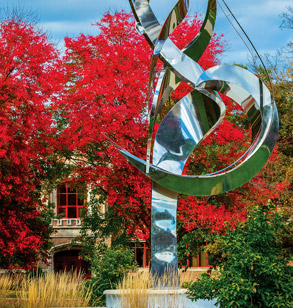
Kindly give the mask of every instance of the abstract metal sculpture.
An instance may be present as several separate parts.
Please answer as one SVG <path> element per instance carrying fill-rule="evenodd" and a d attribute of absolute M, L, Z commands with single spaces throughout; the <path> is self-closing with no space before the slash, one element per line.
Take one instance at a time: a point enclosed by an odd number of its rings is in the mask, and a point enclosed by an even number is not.
<path fill-rule="evenodd" d="M 197 62 L 204 52 L 211 38 L 216 20 L 217 0 L 208 0 L 207 12 L 202 26 L 199 33 L 188 46 L 181 50 L 173 43 L 169 36 L 176 27 L 183 20 L 187 13 L 189 4 L 189 0 L 179 0 L 168 16 L 162 27 L 151 9 L 149 0 L 129 0 L 136 20 L 138 31 L 143 34 L 153 50 L 150 72 L 149 93 L 149 125 L 146 161 L 139 159 L 120 147 L 118 149 L 130 162 L 153 181 L 152 192 L 151 236 L 152 274 L 160 278 L 165 272 L 172 273 L 173 283 L 178 283 L 177 247 L 176 238 L 177 193 L 181 193 L 186 195 L 203 196 L 219 194 L 229 191 L 249 181 L 264 165 L 268 159 L 277 140 L 278 124 L 278 113 L 274 102 L 268 89 L 256 76 L 244 69 L 233 65 L 222 65 L 210 68 L 204 71 Z M 252 141 L 251 145 L 244 155 L 231 165 L 224 169 L 211 174 L 191 176 L 182 175 L 183 168 L 189 156 L 199 143 L 216 128 L 225 115 L 225 106 L 218 93 L 224 94 L 239 104 L 246 114 L 251 125 L 252 131 Z M 186 82 L 194 89 L 179 101 L 175 105 L 167 114 L 159 126 L 154 142 L 152 138 L 155 122 L 163 104 L 182 81 Z M 164 66 L 155 85 L 154 80 L 158 59 L 163 60 Z"/>

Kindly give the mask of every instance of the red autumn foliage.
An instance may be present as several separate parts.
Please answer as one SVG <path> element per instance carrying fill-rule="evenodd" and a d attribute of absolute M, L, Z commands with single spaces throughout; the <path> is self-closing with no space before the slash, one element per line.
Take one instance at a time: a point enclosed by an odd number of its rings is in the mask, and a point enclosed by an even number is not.
<path fill-rule="evenodd" d="M 147 125 L 146 108 L 147 90 L 151 51 L 144 38 L 135 31 L 134 22 L 130 14 L 122 13 L 106 14 L 98 24 L 97 36 L 80 35 L 77 39 L 65 38 L 66 52 L 62 63 L 58 54 L 45 36 L 31 26 L 18 21 L 5 21 L 0 24 L 0 179 L 0 256 L 1 266 L 16 265 L 26 268 L 34 266 L 39 257 L 45 256 L 48 248 L 48 223 L 44 217 L 44 208 L 39 202 L 41 185 L 44 180 L 51 181 L 64 174 L 57 174 L 56 156 L 72 164 L 70 181 L 85 182 L 100 189 L 109 206 L 113 207 L 118 215 L 123 217 L 129 233 L 135 234 L 142 239 L 149 239 L 151 182 L 126 161 L 106 139 L 105 134 L 138 157 L 145 158 Z M 253 202 L 276 198 L 287 183 L 269 184 L 259 176 L 231 193 L 208 198 L 181 197 L 178 207 L 178 217 L 185 232 L 198 228 L 204 228 L 214 232 L 221 232 L 224 221 L 236 222 L 245 219 L 245 209 Z M 242 155 L 249 143 L 250 131 L 244 131 L 245 119 L 233 103 L 225 100 L 228 110 L 226 119 L 200 146 L 192 155 L 185 169 L 185 173 L 202 173 L 222 168 Z M 191 17 L 174 32 L 174 40 L 182 47 L 193 38 L 194 32 L 200 29 L 200 20 Z M 223 50 L 221 38 L 215 35 L 200 62 L 204 69 L 217 65 Z M 189 89 L 185 84 L 174 93 L 173 100 L 179 99 Z"/>
<path fill-rule="evenodd" d="M 66 39 L 67 52 L 65 58 L 68 78 L 72 82 L 62 101 L 62 106 L 68 125 L 62 133 L 65 147 L 68 139 L 68 149 L 79 152 L 81 158 L 75 157 L 77 179 L 98 185 L 106 192 L 108 205 L 114 207 L 117 213 L 129 222 L 129 232 L 136 234 L 143 239 L 148 239 L 150 220 L 150 199 L 151 191 L 150 182 L 123 158 L 114 147 L 108 144 L 103 134 L 108 135 L 120 145 L 139 157 L 144 158 L 146 146 L 146 106 L 148 78 L 151 51 L 144 38 L 135 31 L 134 23 L 130 15 L 122 12 L 104 16 L 97 24 L 100 33 L 96 36 L 80 36 L 76 39 Z M 249 129 L 245 130 L 245 117 L 234 103 L 224 98 L 227 108 L 227 117 L 215 131 L 204 141 L 192 156 L 185 171 L 187 173 L 219 170 L 233 162 L 243 154 L 249 145 L 250 135 Z M 213 231 L 220 232 L 224 221 L 235 221 L 245 219 L 245 209 L 254 191 L 258 189 L 254 181 L 236 191 L 210 200 L 191 197 L 182 197 L 178 207 L 179 218 L 187 231 L 195 227 L 208 228 Z M 181 48 L 189 42 L 200 28 L 201 22 L 196 18 L 189 18 L 172 34 L 175 41 Z M 200 61 L 204 70 L 219 63 L 219 59 L 224 49 L 221 37 L 214 35 L 210 44 Z M 267 190 L 263 190 L 264 200 L 277 196 L 280 191 L 276 186 L 269 188 L 263 183 Z M 178 99 L 190 89 L 184 84 L 173 95 L 174 100 Z M 82 161 L 82 157 L 86 159 L 87 165 Z"/>
<path fill-rule="evenodd" d="M 62 133 L 64 147 L 72 151 L 78 150 L 81 155 L 81 160 L 85 157 L 89 158 L 89 152 L 95 156 L 90 158 L 93 163 L 86 166 L 81 162 L 76 169 L 78 180 L 96 183 L 98 178 L 98 183 L 107 193 L 107 203 L 116 208 L 116 212 L 130 222 L 129 232 L 139 234 L 140 238 L 148 239 L 150 220 L 150 200 L 151 190 L 150 181 L 124 160 L 114 147 L 105 142 L 104 134 L 108 135 L 120 145 L 139 157 L 145 157 L 147 124 L 146 119 L 146 108 L 147 90 L 151 51 L 143 36 L 139 35 L 135 29 L 133 20 L 130 14 L 116 12 L 113 16 L 107 13 L 97 25 L 100 31 L 97 36 L 80 36 L 75 40 L 66 38 L 66 50 L 67 75 L 72 83 L 62 101 L 62 106 L 68 125 Z M 188 18 L 173 35 L 176 43 L 185 45 L 194 37 L 194 33 L 199 31 L 201 23 L 197 18 Z M 223 48 L 218 37 L 214 36 L 200 64 L 205 68 L 218 64 L 218 57 L 223 53 Z M 179 93 L 189 88 L 183 87 Z M 78 157 L 74 159 L 78 164 Z"/>
<path fill-rule="evenodd" d="M 54 137 L 56 130 L 52 125 L 52 113 L 47 105 L 61 89 L 56 72 L 59 68 L 61 63 L 53 45 L 49 44 L 46 36 L 42 34 L 31 26 L 20 21 L 6 20 L 0 24 L 0 204 L 0 255 L 1 267 L 18 265 L 25 268 L 29 268 L 35 265 L 39 257 L 48 247 L 48 233 L 46 236 L 48 225 L 45 223 L 39 201 L 40 196 L 37 192 L 43 179 L 46 175 L 44 167 L 48 162 L 48 156 L 53 153 Z"/>

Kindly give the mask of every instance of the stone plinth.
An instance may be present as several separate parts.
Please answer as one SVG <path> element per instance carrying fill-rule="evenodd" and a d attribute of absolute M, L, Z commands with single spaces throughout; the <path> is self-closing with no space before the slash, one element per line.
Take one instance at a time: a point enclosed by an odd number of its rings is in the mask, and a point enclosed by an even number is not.
<path fill-rule="evenodd" d="M 209 301 L 207 300 L 198 300 L 194 302 L 187 298 L 186 293 L 187 289 L 159 290 L 154 289 L 140 290 L 132 290 L 105 290 L 107 308 L 130 308 L 133 306 L 137 307 L 154 308 L 214 308 L 216 300 Z"/>

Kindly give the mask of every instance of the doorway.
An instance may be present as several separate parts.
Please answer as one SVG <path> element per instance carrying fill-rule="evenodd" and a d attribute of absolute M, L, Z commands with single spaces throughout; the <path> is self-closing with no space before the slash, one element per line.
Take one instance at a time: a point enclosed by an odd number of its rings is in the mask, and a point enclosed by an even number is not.
<path fill-rule="evenodd" d="M 74 249 L 70 250 L 66 250 L 58 252 L 54 254 L 54 271 L 57 273 L 70 272 L 74 272 L 81 273 L 87 276 L 87 278 L 90 274 L 90 268 L 89 263 L 84 260 L 83 259 L 79 254 L 80 254 L 80 250 Z"/>

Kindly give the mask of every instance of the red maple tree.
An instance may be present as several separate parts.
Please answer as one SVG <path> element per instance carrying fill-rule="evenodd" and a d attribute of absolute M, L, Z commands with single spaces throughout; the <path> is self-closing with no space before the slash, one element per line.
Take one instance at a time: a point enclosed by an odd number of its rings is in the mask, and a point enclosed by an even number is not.
<path fill-rule="evenodd" d="M 95 36 L 80 35 L 77 39 L 65 38 L 66 53 L 62 62 L 53 45 L 47 43 L 47 37 L 31 26 L 19 21 L 8 20 L 0 23 L 0 179 L 0 255 L 1 267 L 17 265 L 27 269 L 34 266 L 39 257 L 45 257 L 48 248 L 49 226 L 44 214 L 46 208 L 39 202 L 41 187 L 44 181 L 51 183 L 62 175 L 58 167 L 70 168 L 70 181 L 87 184 L 97 189 L 118 217 L 122 217 L 128 233 L 145 240 L 149 239 L 151 182 L 126 161 L 106 139 L 106 134 L 137 157 L 145 158 L 147 125 L 146 99 L 151 51 L 144 38 L 136 32 L 132 15 L 122 12 L 105 15 L 97 24 L 99 33 Z M 265 202 L 270 198 L 276 198 L 287 183 L 269 183 L 258 175 L 251 182 L 232 192 L 207 198 L 200 198 L 181 196 L 178 204 L 179 236 L 194 229 L 204 229 L 214 232 L 221 232 L 225 221 L 235 222 L 245 219 L 246 208 L 254 202 Z M 184 172 L 197 174 L 219 169 L 232 162 L 243 153 L 249 144 L 250 132 L 244 116 L 234 103 L 224 99 L 228 109 L 226 120 L 201 145 L 191 156 Z M 205 69 L 218 64 L 223 50 L 221 37 L 214 35 L 209 46 L 200 61 L 200 65 Z M 181 48 L 194 37 L 194 32 L 199 30 L 201 23 L 198 18 L 189 18 L 172 35 Z M 183 85 L 172 97 L 173 102 L 179 99 L 189 88 Z M 277 163 L 277 150 L 271 159 Z M 270 172 L 268 167 L 264 172 Z"/>
<path fill-rule="evenodd" d="M 44 209 L 40 202 L 40 189 L 43 180 L 48 177 L 47 170 L 52 162 L 49 156 L 54 156 L 53 150 L 56 140 L 55 136 L 56 129 L 52 124 L 52 112 L 50 108 L 50 102 L 62 88 L 62 79 L 57 72 L 62 72 L 62 63 L 53 45 L 48 43 L 46 36 L 32 26 L 19 20 L 7 20 L 0 23 L 0 205 L 0 267 L 13 267 L 18 266 L 27 269 L 35 266 L 38 259 L 46 257 L 48 248 L 49 232 L 49 225 L 45 218 Z"/>
<path fill-rule="evenodd" d="M 123 216 L 128 223 L 129 233 L 136 234 L 142 239 L 149 239 L 150 213 L 150 200 L 151 190 L 150 181 L 123 159 L 116 149 L 107 142 L 104 134 L 108 135 L 120 145 L 138 157 L 145 158 L 147 122 L 146 111 L 147 88 L 151 51 L 144 38 L 135 31 L 134 22 L 130 14 L 122 13 L 106 14 L 98 24 L 99 32 L 97 36 L 87 36 L 81 35 L 76 39 L 66 39 L 66 52 L 65 61 L 70 84 L 59 107 L 62 108 L 67 123 L 62 135 L 64 148 L 76 153 L 71 157 L 76 166 L 76 180 L 92 183 L 105 193 L 108 205 L 115 208 L 116 213 Z M 210 171 L 221 168 L 231 163 L 241 155 L 249 145 L 250 133 L 245 116 L 236 104 L 224 98 L 228 109 L 226 118 L 214 133 L 202 143 L 200 148 L 192 155 L 187 165 L 185 173 Z M 234 192 L 208 198 L 181 197 L 178 207 L 178 216 L 186 233 L 194 228 L 208 228 L 213 231 L 221 232 L 224 221 L 237 221 L 245 219 L 245 209 L 250 202 L 255 190 L 259 192 L 256 182 L 261 178 L 258 177 Z M 187 19 L 174 32 L 173 39 L 180 48 L 184 47 L 201 27 L 201 21 L 196 17 Z M 221 36 L 213 35 L 211 42 L 199 62 L 204 69 L 217 65 L 224 50 Z M 262 182 L 264 201 L 276 196 L 280 190 L 275 186 L 269 188 L 266 182 Z M 185 84 L 174 93 L 172 99 L 176 102 L 189 88 Z"/>

